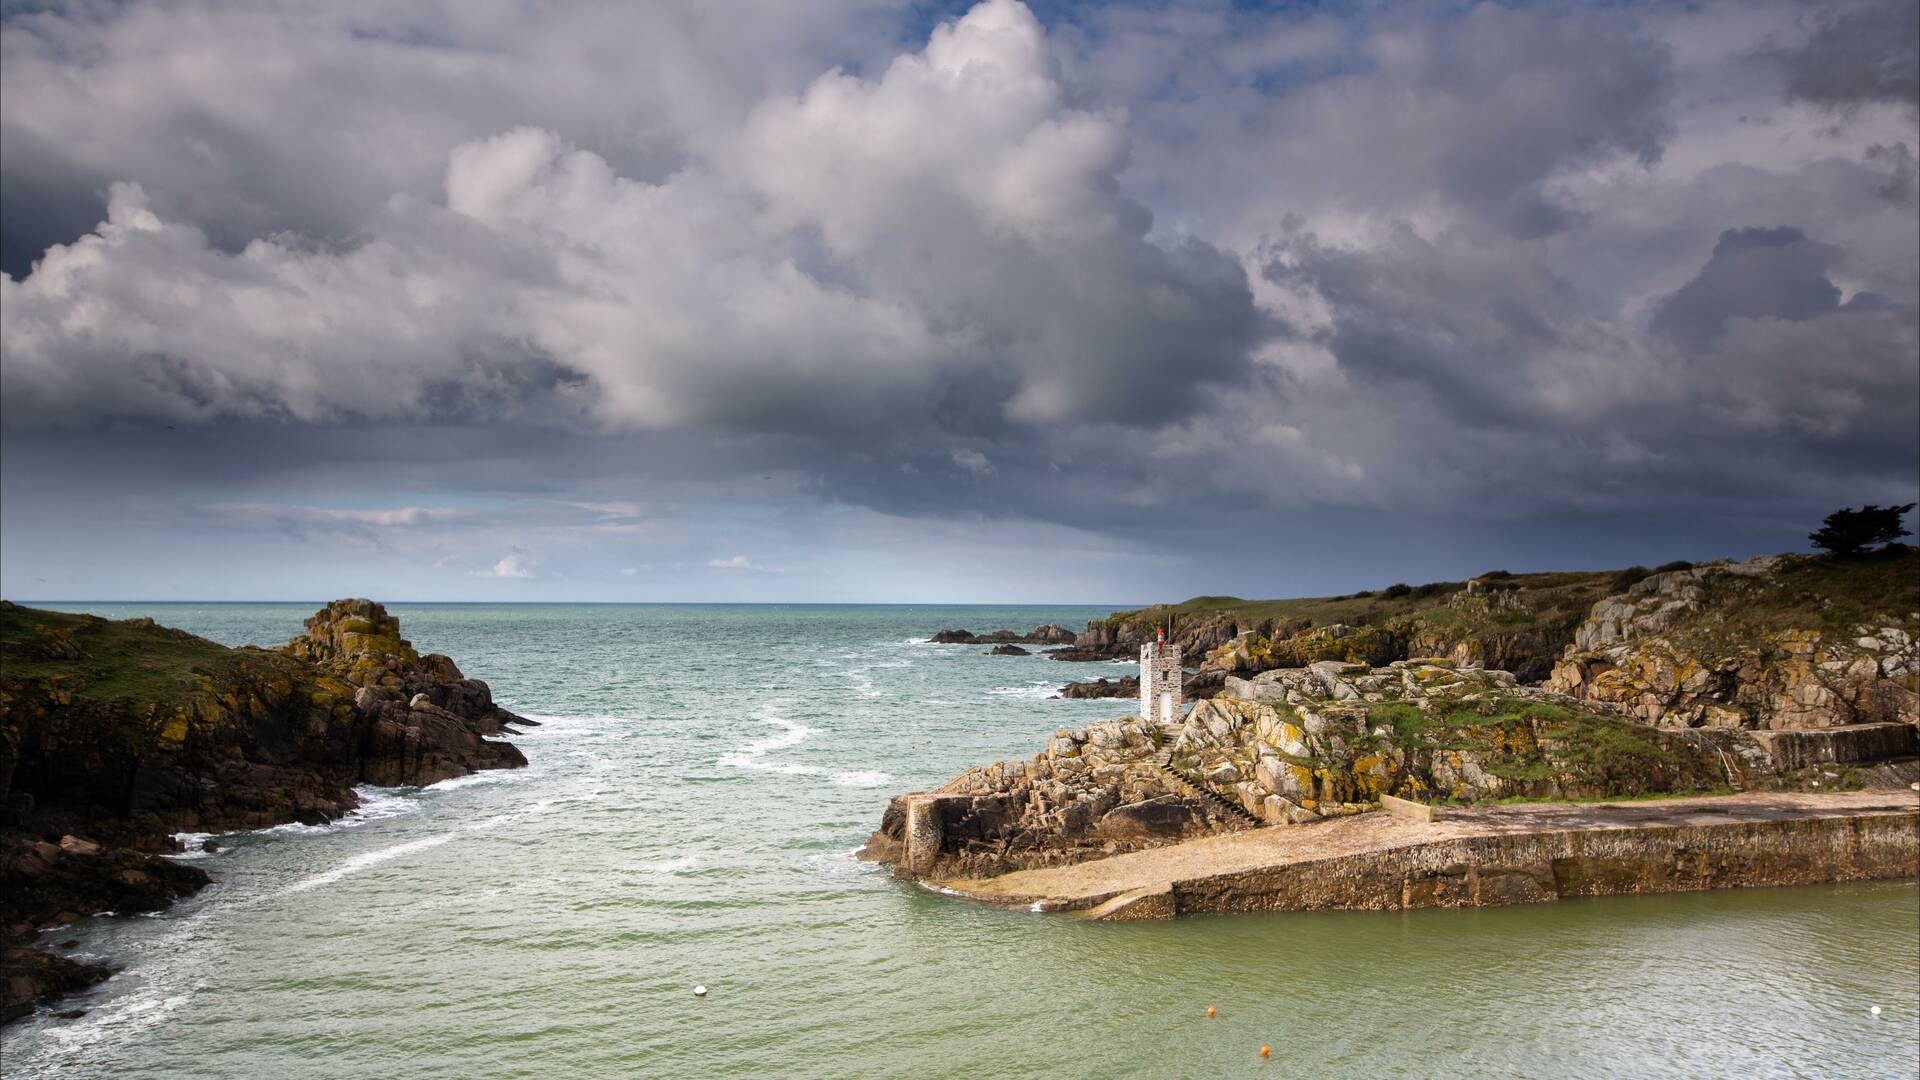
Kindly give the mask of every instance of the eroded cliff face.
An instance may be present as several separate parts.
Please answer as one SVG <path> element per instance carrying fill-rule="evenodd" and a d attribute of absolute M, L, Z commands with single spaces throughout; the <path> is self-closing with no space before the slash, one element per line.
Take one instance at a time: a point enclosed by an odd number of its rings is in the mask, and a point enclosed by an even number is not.
<path fill-rule="evenodd" d="M 0 935 L 0 1019 L 21 1015 L 40 997 L 105 975 L 23 947 L 37 929 L 97 911 L 153 911 L 207 883 L 204 872 L 150 854 L 172 850 L 172 833 L 225 831 L 333 819 L 356 807 L 355 784 L 422 785 L 484 769 L 526 764 L 516 747 L 494 738 L 523 720 L 495 706 L 485 683 L 464 678 L 445 656 L 420 656 L 399 634 L 398 621 L 371 600 L 336 601 L 307 621 L 307 632 L 281 649 L 230 648 L 142 619 L 121 621 L 35 610 L 0 601 Z"/>
<path fill-rule="evenodd" d="M 1848 562 L 1813 556 L 1770 556 L 1651 576 L 1623 594 L 1596 602 L 1546 686 L 1579 699 L 1611 704 L 1644 721 L 1665 727 L 1801 729 L 1884 722 L 1920 723 L 1920 559 L 1910 548 Z"/>
<path fill-rule="evenodd" d="M 369 599 L 336 600 L 306 621 L 306 631 L 278 650 L 301 660 L 350 687 L 356 735 L 360 742 L 358 782 L 386 786 L 423 785 L 489 768 L 524 766 L 525 758 L 510 744 L 488 739 L 508 732 L 505 725 L 531 726 L 533 722 L 494 705 L 487 683 L 464 677 L 452 659 L 440 654 L 420 655 L 400 634 L 399 621 Z"/>

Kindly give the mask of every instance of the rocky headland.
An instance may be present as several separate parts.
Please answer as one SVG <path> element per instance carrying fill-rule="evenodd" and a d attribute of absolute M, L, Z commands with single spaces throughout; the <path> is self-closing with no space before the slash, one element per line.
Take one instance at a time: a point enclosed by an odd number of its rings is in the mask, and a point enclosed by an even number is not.
<path fill-rule="evenodd" d="M 178 848 L 173 834 L 260 828 L 290 822 L 325 823 L 357 807 L 355 785 L 424 785 L 481 770 L 525 765 L 524 755 L 499 737 L 531 722 L 495 705 L 486 683 L 465 677 L 449 657 L 417 653 L 386 609 L 369 600 L 338 600 L 306 620 L 305 632 L 279 648 L 231 648 L 143 619 L 119 621 L 39 610 L 0 601 L 0 936 L 0 1022 L 25 1015 L 39 1003 L 106 978 L 110 971 L 30 947 L 39 931 L 105 910 L 125 914 L 158 910 L 208 883 L 204 870 L 163 857 Z"/>
<path fill-rule="evenodd" d="M 1903 791 L 1920 777 L 1920 552 L 1897 547 L 1856 560 L 1796 555 L 1605 574 L 1497 575 L 1419 593 L 1256 604 L 1211 597 L 1183 604 L 1172 639 L 1205 656 L 1197 674 L 1219 674 L 1221 691 L 1196 702 L 1181 724 L 1161 727 L 1129 716 L 1058 732 L 1034 758 L 976 766 L 933 791 L 895 797 L 862 854 L 919 880 L 959 881 L 1067 865 L 1266 827 L 1296 828 L 1367 813 L 1396 798 L 1427 806 L 1762 792 Z M 1142 609 L 1091 622 L 1075 648 L 1133 655 L 1174 609 Z"/>

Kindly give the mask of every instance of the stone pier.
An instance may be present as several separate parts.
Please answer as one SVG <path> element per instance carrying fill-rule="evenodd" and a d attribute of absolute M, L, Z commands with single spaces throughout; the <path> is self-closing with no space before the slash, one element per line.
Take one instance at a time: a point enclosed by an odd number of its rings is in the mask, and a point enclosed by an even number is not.
<path fill-rule="evenodd" d="M 1210 837 L 1064 866 L 1015 872 L 990 879 L 940 882 L 945 887 L 980 900 L 1052 910 L 1089 910 L 1092 917 L 1119 921 L 1201 912 L 1490 906 L 1590 896 L 1905 877 L 1920 875 L 1920 795 L 1905 790 L 1824 794 L 1768 793 L 1595 804 L 1550 803 L 1462 808 L 1429 823 L 1378 812 L 1307 826 L 1278 827 Z"/>

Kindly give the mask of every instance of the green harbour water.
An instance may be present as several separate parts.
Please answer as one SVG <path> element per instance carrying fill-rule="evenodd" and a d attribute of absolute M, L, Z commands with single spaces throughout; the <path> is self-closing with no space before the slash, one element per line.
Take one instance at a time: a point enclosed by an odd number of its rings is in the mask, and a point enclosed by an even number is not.
<path fill-rule="evenodd" d="M 1912 1077 L 1920 1073 L 1920 888 L 1910 881 L 1600 899 L 1484 910 L 1214 916 L 1116 926 L 955 901 L 898 881 L 852 859 L 893 793 L 930 787 L 974 763 L 1035 753 L 1053 730 L 1129 711 L 1128 702 L 1046 700 L 1061 682 L 1126 671 L 918 642 L 942 627 L 1025 629 L 1045 620 L 1076 627 L 1105 608 L 390 604 L 419 649 L 446 653 L 540 727 L 515 740 L 532 764 L 415 790 L 366 790 L 363 812 L 325 827 L 290 826 L 222 837 L 224 852 L 196 858 L 215 885 L 157 916 L 91 919 L 43 938 L 80 941 L 73 955 L 125 965 L 122 975 L 65 1005 L 89 1010 L 76 1021 L 40 1015 L 5 1031 L 0 1070 L 7 1077 L 417 1078 L 512 1077 Z M 93 604 L 52 606 L 121 618 L 142 614 L 228 644 L 283 642 L 318 604 Z"/>

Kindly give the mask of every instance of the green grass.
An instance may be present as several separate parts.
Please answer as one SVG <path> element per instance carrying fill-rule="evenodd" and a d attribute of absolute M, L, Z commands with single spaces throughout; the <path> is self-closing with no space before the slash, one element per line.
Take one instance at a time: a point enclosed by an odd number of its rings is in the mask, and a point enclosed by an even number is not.
<path fill-rule="evenodd" d="M 163 709 L 179 705 L 201 691 L 200 674 L 227 685 L 283 673 L 293 661 L 276 655 L 228 648 L 202 638 L 140 620 L 117 621 L 8 605 L 0 608 L 0 676 L 9 680 L 58 678 L 65 689 L 97 700 L 151 702 Z M 57 655 L 64 643 L 81 653 L 77 658 Z"/>
<path fill-rule="evenodd" d="M 1476 619 L 1448 602 L 1464 588 L 1464 582 L 1436 582 L 1414 587 L 1407 594 L 1391 597 L 1380 595 L 1248 600 L 1231 596 L 1200 596 L 1181 602 L 1112 613 L 1110 621 L 1163 625 L 1170 617 L 1175 623 L 1230 614 L 1241 626 L 1269 621 L 1298 630 L 1336 623 L 1359 626 L 1386 625 L 1398 619 L 1414 618 L 1433 626 L 1452 626 L 1467 621 L 1484 621 L 1506 629 L 1576 622 L 1595 601 L 1606 594 L 1613 572 L 1565 572 L 1515 575 L 1500 579 L 1500 584 L 1518 592 L 1528 611 L 1499 611 L 1490 618 Z"/>
<path fill-rule="evenodd" d="M 1623 719 L 1567 708 L 1553 703 L 1501 696 L 1442 711 L 1424 711 L 1408 702 L 1383 702 L 1367 708 L 1368 728 L 1389 727 L 1391 741 L 1402 748 L 1493 752 L 1482 765 L 1490 774 L 1514 782 L 1538 782 L 1566 773 L 1631 792 L 1647 774 L 1678 764 L 1676 756 L 1649 737 L 1650 733 Z M 1515 747 L 1530 746 L 1535 736 L 1551 746 L 1551 753 L 1512 752 Z"/>

